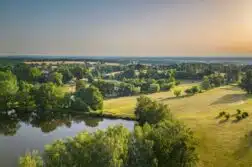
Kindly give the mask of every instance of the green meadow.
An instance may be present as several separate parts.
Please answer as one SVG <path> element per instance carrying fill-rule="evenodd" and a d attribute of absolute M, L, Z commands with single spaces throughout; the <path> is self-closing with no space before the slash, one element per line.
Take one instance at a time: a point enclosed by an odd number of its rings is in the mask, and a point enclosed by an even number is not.
<path fill-rule="evenodd" d="M 187 96 L 183 94 L 179 97 L 175 97 L 172 91 L 167 92 L 163 92 L 147 95 L 147 96 L 160 102 L 168 105 L 174 116 L 193 130 L 199 141 L 199 145 L 198 150 L 200 158 L 198 165 L 200 167 L 223 167 L 252 166 L 252 134 L 250 133 L 252 122 L 252 99 L 243 91 L 235 85 L 229 85 L 209 90 L 202 93 L 196 94 L 192 96 Z M 104 103 L 104 112 L 120 116 L 125 116 L 134 117 L 134 108 L 136 104 L 137 95 L 132 97 L 125 97 L 107 100 Z M 250 116 L 240 121 L 236 121 L 236 117 L 237 109 L 248 112 Z M 184 83 L 179 86 L 179 89 L 183 90 L 198 83 Z M 221 111 L 231 114 L 228 120 L 224 117 L 219 118 L 218 116 Z"/>

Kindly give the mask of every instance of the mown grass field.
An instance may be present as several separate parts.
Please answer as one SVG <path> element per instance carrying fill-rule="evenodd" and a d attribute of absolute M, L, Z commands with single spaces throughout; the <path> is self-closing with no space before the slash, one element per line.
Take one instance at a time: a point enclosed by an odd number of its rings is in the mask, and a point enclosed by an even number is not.
<path fill-rule="evenodd" d="M 147 96 L 158 101 L 169 105 L 171 111 L 175 117 L 183 122 L 192 129 L 199 140 L 199 146 L 198 150 L 200 158 L 198 166 L 201 167 L 252 167 L 252 135 L 245 137 L 252 129 L 252 99 L 241 90 L 235 86 L 225 86 L 223 87 L 213 89 L 206 92 L 187 97 L 181 97 L 175 98 L 172 92 L 164 92 L 152 94 Z M 134 116 L 134 108 L 136 104 L 136 97 L 123 97 L 121 98 L 106 100 L 104 105 L 104 112 L 120 115 Z M 238 122 L 235 121 L 236 108 L 249 113 L 249 117 Z M 216 118 L 221 111 L 229 112 L 231 116 L 229 120 L 225 122 L 225 118 Z M 181 89 L 185 89 L 195 84 L 194 82 L 180 85 Z"/>

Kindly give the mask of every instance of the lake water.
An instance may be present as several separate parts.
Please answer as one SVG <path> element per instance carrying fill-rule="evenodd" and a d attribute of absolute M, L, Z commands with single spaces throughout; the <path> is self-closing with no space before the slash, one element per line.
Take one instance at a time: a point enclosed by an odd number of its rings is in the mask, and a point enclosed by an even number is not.
<path fill-rule="evenodd" d="M 30 113 L 20 115 L 14 114 L 9 115 L 7 114 L 0 114 L 0 167 L 13 167 L 17 166 L 19 157 L 27 152 L 35 149 L 38 150 L 43 151 L 44 145 L 52 143 L 54 140 L 59 139 L 65 138 L 69 136 L 74 136 L 78 133 L 84 131 L 93 132 L 99 129 L 104 129 L 111 125 L 117 125 L 121 124 L 130 130 L 133 130 L 134 126 L 134 122 L 119 119 L 115 119 L 93 118 L 85 116 L 54 114 L 56 113 L 49 113 L 37 115 Z"/>

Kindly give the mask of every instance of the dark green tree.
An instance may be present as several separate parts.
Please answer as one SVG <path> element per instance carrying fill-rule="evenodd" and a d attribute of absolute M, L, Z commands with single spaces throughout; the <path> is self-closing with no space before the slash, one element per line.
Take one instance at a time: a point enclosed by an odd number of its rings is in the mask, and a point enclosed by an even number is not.
<path fill-rule="evenodd" d="M 137 105 L 135 111 L 135 115 L 140 125 L 143 125 L 144 123 L 155 124 L 165 119 L 171 119 L 171 115 L 169 110 L 167 106 L 161 103 L 157 103 L 156 101 L 153 101 L 149 98 L 144 96 L 140 96 L 137 100 Z"/>
<path fill-rule="evenodd" d="M 18 109 L 25 110 L 32 109 L 36 107 L 34 98 L 32 94 L 33 85 L 28 83 L 24 81 L 20 81 L 19 86 L 19 90 L 16 95 L 16 100 L 18 104 Z"/>
<path fill-rule="evenodd" d="M 251 94 L 252 92 L 252 70 L 250 70 L 246 72 L 241 81 L 240 86 L 243 90 L 244 90 L 249 94 Z"/>
<path fill-rule="evenodd" d="M 73 102 L 71 106 L 72 109 L 78 111 L 89 112 L 90 111 L 89 107 L 81 98 L 77 97 Z"/>
<path fill-rule="evenodd" d="M 76 97 L 79 98 L 85 102 L 90 108 L 94 110 L 98 110 L 103 108 L 103 97 L 98 88 L 94 87 L 95 86 L 91 86 L 87 88 L 82 88 L 76 92 Z"/>
<path fill-rule="evenodd" d="M 73 79 L 73 75 L 69 69 L 69 68 L 66 67 L 62 67 L 58 69 L 57 72 L 61 73 L 63 75 L 62 82 L 65 83 L 66 83 L 72 80 Z"/>
<path fill-rule="evenodd" d="M 12 107 L 14 102 L 15 96 L 18 90 L 18 86 L 16 76 L 12 74 L 12 73 L 8 71 L 9 72 L 1 72 L 0 70 L 0 108 L 4 110 L 12 109 L 10 108 Z"/>
<path fill-rule="evenodd" d="M 54 73 L 51 73 L 49 77 L 49 81 L 54 83 L 55 84 L 59 86 L 62 85 L 63 75 L 61 73 L 57 72 L 52 72 Z"/>
<path fill-rule="evenodd" d="M 83 80 L 77 80 L 76 83 L 76 91 L 77 91 L 83 88 L 87 88 L 87 83 Z"/>
<path fill-rule="evenodd" d="M 201 84 L 201 88 L 204 90 L 207 90 L 211 88 L 211 85 L 208 77 L 206 76 L 205 75 Z"/>
<path fill-rule="evenodd" d="M 38 87 L 40 88 L 34 88 L 33 92 L 35 100 L 35 103 L 37 107 L 43 110 L 49 110 L 58 107 L 59 100 L 60 96 L 60 91 L 59 93 L 56 87 L 53 83 L 43 83 L 45 84 L 40 84 L 42 85 Z"/>
<path fill-rule="evenodd" d="M 36 67 L 33 67 L 29 69 L 28 77 L 29 75 L 28 81 L 31 82 L 38 82 L 40 78 L 42 75 L 42 73 L 40 69 Z"/>

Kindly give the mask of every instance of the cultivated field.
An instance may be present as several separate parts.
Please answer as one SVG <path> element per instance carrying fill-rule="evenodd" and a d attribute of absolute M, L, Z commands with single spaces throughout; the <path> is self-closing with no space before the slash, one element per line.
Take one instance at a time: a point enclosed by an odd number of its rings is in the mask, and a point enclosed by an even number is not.
<path fill-rule="evenodd" d="M 241 90 L 235 86 L 223 86 L 225 87 L 216 88 L 209 91 L 192 96 L 175 98 L 172 92 L 162 92 L 149 95 L 150 97 L 163 103 L 168 104 L 174 116 L 183 122 L 194 131 L 199 140 L 199 149 L 200 161 L 198 166 L 203 167 L 238 167 L 236 166 L 248 167 L 252 166 L 252 135 L 249 130 L 252 130 L 252 99 Z M 134 109 L 137 97 L 125 97 L 108 100 L 105 101 L 105 112 L 121 115 L 133 116 Z M 238 122 L 235 119 L 236 109 L 240 109 L 249 113 L 249 117 Z M 221 111 L 229 112 L 231 116 L 227 122 L 224 118 L 216 118 Z M 192 86 L 193 83 L 181 85 L 182 89 Z"/>

